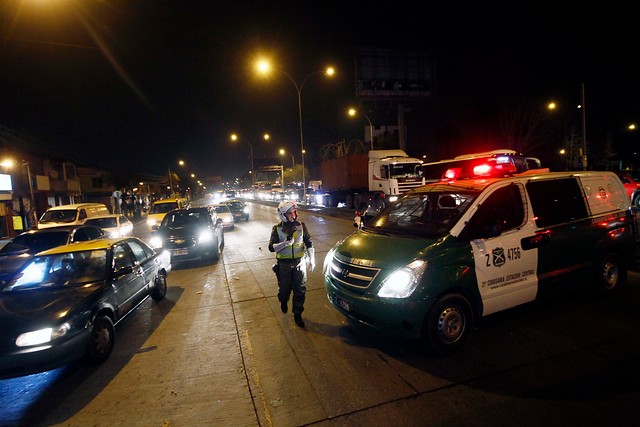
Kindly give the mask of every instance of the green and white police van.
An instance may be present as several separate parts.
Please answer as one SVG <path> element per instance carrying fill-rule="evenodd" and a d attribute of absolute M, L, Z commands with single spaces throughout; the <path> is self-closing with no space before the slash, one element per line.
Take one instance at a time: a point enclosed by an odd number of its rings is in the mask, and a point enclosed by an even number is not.
<path fill-rule="evenodd" d="M 334 245 L 325 258 L 323 270 L 329 302 L 352 322 L 409 339 L 421 339 L 438 354 L 450 354 L 460 349 L 469 340 L 475 321 L 485 316 L 580 286 L 595 285 L 610 293 L 626 278 L 626 269 L 635 253 L 635 217 L 620 179 L 612 172 L 550 172 L 546 170 L 533 170 L 504 178 L 475 178 L 431 183 L 409 192 L 376 216 L 363 222 L 357 231 Z"/>

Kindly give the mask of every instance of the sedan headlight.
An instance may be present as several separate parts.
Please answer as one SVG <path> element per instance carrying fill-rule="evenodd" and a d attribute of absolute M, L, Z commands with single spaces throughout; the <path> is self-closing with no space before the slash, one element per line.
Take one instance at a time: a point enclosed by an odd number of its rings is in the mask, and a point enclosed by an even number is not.
<path fill-rule="evenodd" d="M 153 226 L 157 224 L 157 220 L 152 218 L 148 218 L 150 219 L 147 219 L 147 222 L 148 226 L 152 227 Z"/>
<path fill-rule="evenodd" d="M 211 242 L 213 238 L 212 234 L 210 231 L 206 230 L 199 233 L 198 238 L 198 243 L 201 244 Z"/>
<path fill-rule="evenodd" d="M 162 238 L 159 236 L 152 236 L 150 239 L 149 244 L 152 248 L 156 249 L 162 247 Z"/>
<path fill-rule="evenodd" d="M 383 281 L 382 285 L 378 292 L 378 296 L 388 298 L 405 298 L 411 295 L 415 290 L 426 268 L 427 264 L 424 260 L 415 260 L 404 267 L 403 267 L 395 271 Z"/>
<path fill-rule="evenodd" d="M 66 335 L 70 328 L 69 323 L 65 323 L 56 328 L 46 328 L 21 334 L 17 337 L 15 343 L 17 347 L 24 347 L 45 344 L 50 342 L 55 339 Z"/>

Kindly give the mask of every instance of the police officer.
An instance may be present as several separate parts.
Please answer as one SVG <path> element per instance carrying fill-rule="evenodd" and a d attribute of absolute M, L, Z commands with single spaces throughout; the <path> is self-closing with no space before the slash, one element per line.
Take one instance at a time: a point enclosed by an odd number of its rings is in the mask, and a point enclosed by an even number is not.
<path fill-rule="evenodd" d="M 289 201 L 283 201 L 278 206 L 277 211 L 280 222 L 273 226 L 268 247 L 271 252 L 276 252 L 278 285 L 279 287 L 278 296 L 283 314 L 288 311 L 288 303 L 290 295 L 293 291 L 292 308 L 295 322 L 300 328 L 305 326 L 302 314 L 304 306 L 307 278 L 307 261 L 312 272 L 315 267 L 315 258 L 310 235 L 304 223 L 297 220 L 297 203 Z"/>

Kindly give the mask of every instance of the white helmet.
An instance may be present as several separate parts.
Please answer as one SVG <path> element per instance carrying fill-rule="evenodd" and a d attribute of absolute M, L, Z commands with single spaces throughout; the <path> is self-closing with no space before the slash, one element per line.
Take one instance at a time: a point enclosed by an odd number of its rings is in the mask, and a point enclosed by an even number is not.
<path fill-rule="evenodd" d="M 288 220 L 285 215 L 285 214 L 293 209 L 297 209 L 298 207 L 296 203 L 291 201 L 284 201 L 279 203 L 277 210 L 279 219 L 284 222 L 287 222 Z M 295 220 L 296 218 L 297 217 L 292 218 Z"/>

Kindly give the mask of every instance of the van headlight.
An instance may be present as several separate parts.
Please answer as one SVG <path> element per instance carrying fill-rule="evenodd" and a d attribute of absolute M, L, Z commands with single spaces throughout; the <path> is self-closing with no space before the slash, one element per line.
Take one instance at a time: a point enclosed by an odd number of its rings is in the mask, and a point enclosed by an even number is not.
<path fill-rule="evenodd" d="M 326 255 L 323 263 L 322 274 L 325 275 L 328 273 L 328 269 L 332 261 L 336 249 L 335 247 L 331 249 L 330 249 Z"/>
<path fill-rule="evenodd" d="M 405 298 L 410 296 L 415 290 L 427 266 L 427 262 L 422 260 L 414 260 L 406 266 L 396 270 L 382 282 L 382 284 L 378 292 L 378 297 L 391 298 Z"/>

